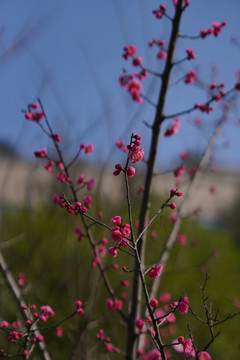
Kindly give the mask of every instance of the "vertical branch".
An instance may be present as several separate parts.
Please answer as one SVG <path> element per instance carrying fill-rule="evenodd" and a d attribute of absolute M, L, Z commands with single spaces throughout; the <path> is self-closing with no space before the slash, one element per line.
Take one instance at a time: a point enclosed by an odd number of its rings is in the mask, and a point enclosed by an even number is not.
<path fill-rule="evenodd" d="M 174 55 L 181 17 L 183 10 L 182 0 L 178 2 L 178 3 L 172 23 L 172 28 L 168 50 L 168 55 L 162 77 L 162 81 L 154 122 L 152 128 L 152 134 L 149 157 L 147 164 L 147 171 L 145 181 L 145 188 L 143 196 L 139 218 L 139 227 L 138 232 L 140 235 L 144 228 L 148 216 L 153 175 L 156 162 L 157 151 L 160 135 L 160 128 L 164 118 L 164 110 L 169 81 L 174 59 Z M 140 315 L 141 293 L 141 288 L 138 270 L 138 263 L 136 259 L 133 281 L 132 296 L 132 305 L 130 311 L 130 315 L 128 327 L 128 341 L 126 353 L 127 353 L 127 359 L 132 360 L 136 358 L 136 354 L 137 346 L 135 332 L 135 319 Z M 138 251 L 140 259 L 144 259 L 146 236 L 145 232 L 138 243 Z"/>

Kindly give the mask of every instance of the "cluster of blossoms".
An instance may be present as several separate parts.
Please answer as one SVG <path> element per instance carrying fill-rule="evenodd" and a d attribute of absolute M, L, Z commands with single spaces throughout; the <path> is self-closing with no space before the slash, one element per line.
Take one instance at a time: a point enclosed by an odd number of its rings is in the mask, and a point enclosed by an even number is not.
<path fill-rule="evenodd" d="M 179 167 L 174 170 L 174 176 L 177 178 L 181 177 L 185 172 L 185 165 L 180 165 Z"/>
<path fill-rule="evenodd" d="M 207 29 L 209 30 L 202 29 L 200 32 L 200 37 L 202 38 L 206 38 L 208 35 L 213 34 L 217 37 L 221 31 L 222 29 L 222 27 L 226 26 L 226 21 L 224 21 L 220 23 L 216 22 L 214 22 L 211 24 L 211 28 Z"/>
<path fill-rule="evenodd" d="M 226 84 L 222 83 L 218 85 L 216 83 L 212 83 L 209 87 L 210 92 L 211 90 L 212 100 L 219 101 L 226 95 L 226 92 L 222 89 L 226 86 L 224 85 Z"/>
<path fill-rule="evenodd" d="M 120 76 L 119 81 L 121 86 L 127 90 L 130 94 L 133 100 L 139 103 L 143 103 L 143 99 L 141 97 L 141 90 L 142 86 L 140 82 L 138 80 L 142 81 L 146 78 L 147 74 L 146 70 L 142 68 L 143 59 L 134 55 L 137 53 L 137 49 L 135 45 L 130 45 L 123 48 L 124 52 L 123 57 L 126 61 L 127 60 L 132 57 L 132 65 L 135 67 L 139 67 L 142 69 L 138 72 L 133 74 L 128 75 L 124 74 L 125 75 Z"/>
<path fill-rule="evenodd" d="M 126 223 L 125 225 L 124 223 L 123 225 L 121 216 L 116 216 L 112 218 L 111 221 L 111 222 L 116 226 L 111 229 L 111 237 L 113 241 L 117 243 L 118 247 L 121 246 L 127 247 L 129 245 L 129 241 L 127 238 L 131 233 L 130 225 Z M 116 252 L 117 249 L 110 247 L 109 249 L 109 253 L 113 256 L 115 257 L 117 253 Z"/>
<path fill-rule="evenodd" d="M 108 336 L 106 336 L 103 329 L 100 329 L 98 333 L 97 332 L 96 337 L 100 343 L 104 345 L 104 351 L 108 353 L 109 352 L 118 353 L 120 352 L 118 348 L 114 347 L 114 346 L 111 342 L 111 338 Z"/>
<path fill-rule="evenodd" d="M 200 110 L 202 112 L 206 112 L 208 114 L 212 111 L 214 110 L 213 107 L 210 106 L 209 103 L 204 104 L 200 104 L 196 103 L 194 106 L 195 108 Z"/>
<path fill-rule="evenodd" d="M 192 340 L 189 338 L 185 340 L 183 336 L 179 336 L 178 339 L 178 341 L 179 345 L 175 346 L 174 345 L 175 350 L 179 352 L 183 352 L 185 357 L 187 358 L 191 358 L 196 356 L 196 353 L 193 344 Z M 201 351 L 197 353 L 197 360 L 211 360 L 211 357 L 209 353 L 205 351 Z"/>
<path fill-rule="evenodd" d="M 91 205 L 91 201 L 90 197 L 86 197 L 84 201 L 85 201 L 85 205 L 84 205 L 80 202 L 79 201 L 75 202 L 75 205 L 70 205 L 68 204 L 63 196 L 59 196 L 56 194 L 54 194 L 53 197 L 53 201 L 55 205 L 60 205 L 60 207 L 64 208 L 66 207 L 68 212 L 71 214 L 73 214 L 77 215 L 81 213 L 82 214 L 86 213 L 88 209 L 86 205 Z"/>
<path fill-rule="evenodd" d="M 87 155 L 91 153 L 94 149 L 94 145 L 92 144 L 87 145 L 84 143 L 83 142 L 80 146 L 80 150 L 84 150 L 85 154 Z"/>
<path fill-rule="evenodd" d="M 160 3 L 159 9 L 154 9 L 152 12 L 155 16 L 157 19 L 161 19 L 164 14 L 165 13 L 167 9 L 165 5 L 161 4 Z"/>
<path fill-rule="evenodd" d="M 36 158 L 45 158 L 47 156 L 47 152 L 48 153 L 46 148 L 43 148 L 43 149 L 35 151 L 34 154 Z"/>
<path fill-rule="evenodd" d="M 160 328 L 161 337 L 165 339 L 168 335 L 172 337 L 176 333 L 176 329 L 174 324 L 176 321 L 176 317 L 174 313 L 177 309 L 180 314 L 186 314 L 188 311 L 188 305 L 189 301 L 187 297 L 181 298 L 179 302 L 169 303 L 171 299 L 171 293 L 161 293 L 159 299 L 163 304 L 162 307 L 158 308 L 159 302 L 157 299 L 150 299 L 150 305 L 153 309 L 155 319 L 157 323 Z M 155 331 L 151 325 L 152 319 L 149 315 L 146 319 L 136 318 L 135 325 L 139 333 L 145 332 L 149 334 L 153 337 L 155 336 Z M 180 352 L 184 352 L 187 357 L 190 353 L 191 343 L 187 340 L 186 342 L 183 337 L 179 337 L 178 344 L 174 344 L 173 347 L 176 351 Z M 161 359 L 160 352 L 156 352 L 159 350 L 152 350 L 144 354 L 144 349 L 139 349 L 138 354 L 140 355 L 140 359 Z M 165 354 L 167 358 L 171 357 L 170 351 Z"/>
<path fill-rule="evenodd" d="M 177 309 L 180 314 L 184 314 L 188 313 L 189 305 L 188 306 L 189 302 L 189 301 L 188 297 L 182 297 L 178 303 L 177 305 Z"/>
<path fill-rule="evenodd" d="M 95 183 L 94 177 L 93 179 L 92 177 L 89 181 L 85 181 L 85 177 L 84 174 L 81 174 L 78 179 L 77 182 L 78 185 L 86 185 L 86 187 L 88 191 L 92 191 L 94 187 Z"/>
<path fill-rule="evenodd" d="M 128 157 L 129 157 L 130 162 L 134 163 L 138 163 L 139 162 L 143 159 L 144 155 L 144 151 L 143 148 L 140 148 L 141 144 L 141 136 L 138 134 L 134 135 L 133 135 L 131 140 L 131 144 L 127 146 L 128 151 L 129 153 Z M 126 171 L 127 176 L 129 177 L 133 177 L 135 173 L 135 168 L 131 166 L 126 168 L 125 171 L 122 167 L 121 164 L 116 164 L 115 166 L 115 170 L 113 173 L 114 176 L 118 176 L 122 170 L 124 172 Z"/>
<path fill-rule="evenodd" d="M 190 70 L 192 71 L 189 71 L 186 75 L 184 79 L 184 82 L 187 84 L 191 84 L 196 82 L 197 75 L 195 70 Z"/>
<path fill-rule="evenodd" d="M 116 300 L 114 301 L 113 299 L 109 298 L 107 299 L 106 300 L 106 305 L 109 311 L 113 312 L 113 311 L 117 310 L 121 310 L 122 308 L 122 301 L 120 300 Z"/>
<path fill-rule="evenodd" d="M 51 306 L 47 305 L 40 306 L 40 311 L 36 313 L 37 306 L 34 304 L 28 306 L 22 303 L 20 306 L 21 311 L 26 311 L 27 309 L 28 319 L 25 323 L 25 328 L 21 321 L 14 321 L 11 325 L 5 320 L 1 321 L 0 328 L 9 334 L 8 337 L 8 342 L 10 343 L 17 344 L 24 348 L 23 355 L 19 354 L 18 356 L 27 358 L 29 354 L 28 348 L 32 347 L 33 344 L 39 343 L 44 341 L 44 336 L 38 332 L 37 336 L 31 327 L 38 321 L 45 323 L 49 318 L 54 317 L 55 313 Z M 84 312 L 81 301 L 77 300 L 75 303 L 76 309 L 76 314 L 82 315 Z M 62 337 L 63 332 L 62 327 L 58 326 L 56 329 L 55 335 L 58 337 Z M 0 356 L 13 357 L 5 353 L 4 349 L 0 349 Z"/>
<path fill-rule="evenodd" d="M 151 48 L 154 44 L 158 46 L 159 50 L 159 51 L 156 56 L 159 59 L 163 59 L 163 60 L 167 58 L 167 52 L 165 48 L 165 42 L 166 44 L 165 40 L 162 39 L 160 40 L 153 39 L 148 42 L 148 44 Z"/>
<path fill-rule="evenodd" d="M 18 275 L 18 285 L 22 287 L 25 285 L 26 275 L 26 273 L 20 272 Z"/>
<path fill-rule="evenodd" d="M 196 57 L 192 49 L 186 49 L 187 56 L 187 60 L 196 59 Z"/>
<path fill-rule="evenodd" d="M 124 152 L 128 152 L 128 148 L 124 143 L 122 140 L 118 140 L 116 143 L 116 146 Z"/>
<path fill-rule="evenodd" d="M 76 308 L 76 312 L 78 315 L 82 315 L 84 314 L 84 310 L 82 306 L 83 304 L 81 300 L 76 300 L 75 303 Z"/>
<path fill-rule="evenodd" d="M 155 265 L 153 266 L 148 270 L 147 275 L 149 278 L 153 278 L 158 277 L 160 276 L 163 268 L 163 265 L 159 265 L 155 266 Z"/>
<path fill-rule="evenodd" d="M 49 317 L 53 317 L 55 314 L 55 313 L 52 308 L 48 305 L 43 305 L 40 310 L 40 315 L 39 320 L 42 322 L 46 322 Z"/>
<path fill-rule="evenodd" d="M 25 112 L 25 118 L 32 121 L 39 122 L 41 121 L 45 114 L 45 112 L 43 111 L 38 111 L 40 112 L 34 111 L 38 109 L 38 103 L 35 102 L 29 105 L 28 106 L 28 111 Z"/>
<path fill-rule="evenodd" d="M 40 309 L 40 314 L 34 311 L 37 309 L 35 304 L 27 306 L 23 303 L 20 307 L 21 311 L 29 310 L 28 314 L 29 318 L 24 325 L 28 328 L 27 329 L 23 327 L 22 322 L 18 321 L 19 322 L 13 322 L 11 327 L 6 320 L 1 322 L 1 328 L 9 333 L 8 340 L 9 343 L 19 344 L 21 338 L 23 342 L 22 345 L 25 349 L 23 352 L 23 356 L 26 357 L 28 356 L 28 349 L 27 351 L 28 342 L 32 344 L 39 343 L 44 341 L 44 337 L 40 334 L 37 336 L 35 336 L 34 332 L 30 332 L 30 329 L 33 323 L 34 323 L 38 320 L 41 322 L 46 322 L 49 317 L 53 317 L 55 314 L 51 307 L 48 305 L 43 305 Z M 5 355 L 8 357 L 5 353 L 3 349 L 1 349 L 1 356 Z"/>

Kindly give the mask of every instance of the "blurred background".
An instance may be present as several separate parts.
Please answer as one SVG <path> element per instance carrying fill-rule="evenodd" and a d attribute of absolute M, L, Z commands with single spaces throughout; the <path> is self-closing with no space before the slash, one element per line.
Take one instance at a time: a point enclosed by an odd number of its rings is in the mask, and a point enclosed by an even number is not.
<path fill-rule="evenodd" d="M 64 337 L 56 341 L 54 332 L 45 332 L 53 358 L 96 358 L 87 352 L 95 345 L 95 335 L 106 320 L 106 329 L 117 345 L 124 348 L 124 326 L 121 337 L 112 324 L 113 316 L 105 309 L 106 294 L 95 271 L 91 268 L 92 254 L 86 241 L 77 242 L 74 230 L 79 221 L 52 205 L 52 194 L 66 189 L 55 182 L 55 177 L 45 172 L 40 161 L 36 161 L 32 152 L 46 147 L 54 156 L 53 145 L 34 123 L 25 120 L 24 115 L 28 104 L 41 99 L 54 131 L 59 133 L 62 139 L 61 147 L 65 158 L 69 160 L 76 154 L 81 143 L 94 143 L 95 151 L 87 156 L 82 155 L 73 171 L 74 180 L 82 173 L 96 179 L 96 187 L 91 194 L 94 198 L 91 216 L 97 216 L 99 210 L 104 212 L 104 222 L 110 225 L 111 217 L 120 213 L 127 219 L 125 200 L 120 195 L 124 189 L 120 177 L 112 179 L 114 164 L 125 161 L 125 155 L 114 146 L 119 138 L 128 144 L 131 132 L 141 134 L 143 146 L 147 157 L 151 130 L 144 124 L 153 122 L 154 107 L 146 101 L 141 105 L 132 101 L 129 94 L 119 86 L 119 78 L 125 68 L 128 72 L 136 71 L 122 57 L 124 45 L 135 44 L 146 68 L 161 72 L 163 65 L 156 57 L 157 49 L 148 47 L 148 41 L 154 38 L 168 40 L 170 27 L 168 19 L 156 20 L 151 11 L 159 7 L 160 2 L 138 0 L 126 1 L 67 1 L 1 0 L 0 5 L 0 112 L 1 120 L 0 143 L 0 220 L 1 240 L 0 247 L 16 280 L 23 271 L 27 276 L 22 290 L 27 302 L 42 305 L 47 302 L 53 307 L 59 320 L 74 310 L 74 301 L 79 297 L 89 306 L 86 320 L 63 323 Z M 239 310 L 240 291 L 239 282 L 240 269 L 239 214 L 240 123 L 239 98 L 228 117 L 215 147 L 206 172 L 198 183 L 191 205 L 195 213 L 182 224 L 181 232 L 186 238 L 183 245 L 179 240 L 174 249 L 159 292 L 171 292 L 173 302 L 186 293 L 191 298 L 192 306 L 201 313 L 201 292 L 198 284 L 203 284 L 207 272 L 210 277 L 208 292 L 216 310 L 220 309 L 220 319 Z M 225 83 L 226 90 L 232 89 L 238 78 L 236 72 L 240 69 L 239 20 L 240 4 L 238 0 L 221 1 L 215 0 L 191 1 L 184 14 L 180 32 L 190 35 L 198 35 L 201 29 L 208 29 L 213 21 L 228 23 L 217 38 L 213 36 L 198 40 L 180 39 L 176 51 L 176 61 L 185 57 L 185 48 L 193 48 L 197 60 L 182 63 L 173 73 L 172 84 L 193 68 L 197 70 L 200 82 L 190 85 L 179 82 L 169 90 L 165 114 L 173 114 L 193 106 L 197 102 L 202 103 L 208 99 L 208 87 L 212 82 Z M 152 215 L 169 193 L 169 189 L 175 182 L 171 172 L 181 163 L 180 153 L 187 150 L 190 155 L 187 166 L 194 166 L 204 150 L 222 113 L 222 103 L 215 103 L 213 112 L 207 116 L 197 112 L 181 117 L 180 131 L 171 138 L 161 138 L 157 169 L 165 174 L 155 179 L 152 209 Z M 236 318 L 221 326 L 222 332 L 211 349 L 212 358 L 224 359 L 238 359 L 240 346 L 238 332 L 240 321 Z M 172 227 L 169 210 L 165 212 L 149 231 L 148 238 L 150 248 L 149 263 L 155 262 L 154 255 L 161 249 Z M 1 318 L 13 321 L 21 317 L 2 277 L 0 294 Z M 137 220 L 141 197 L 135 193 L 143 183 L 145 164 L 138 164 L 136 176 L 132 185 L 133 218 Z M 160 84 L 158 79 L 149 74 L 143 85 L 143 93 L 153 101 L 157 101 Z M 167 343 L 180 335 L 188 337 L 187 320 L 178 318 L 175 330 L 164 329 Z M 110 258 L 104 260 L 109 268 L 110 278 L 119 283 L 116 295 L 124 299 L 122 282 L 129 279 L 128 275 L 115 272 Z M 208 342 L 207 332 L 191 317 L 192 330 L 196 335 L 199 348 Z M 109 233 L 94 228 L 93 232 L 100 245 L 103 237 L 109 237 Z M 120 264 L 129 264 L 126 256 L 122 255 L 116 260 Z M 173 14 L 172 1 L 165 1 L 169 13 Z M 173 351 L 172 359 L 183 358 Z M 99 282 L 99 290 L 90 285 Z M 98 314 L 90 313 L 94 306 Z M 114 321 L 119 322 L 115 313 Z M 187 185 L 187 177 L 182 185 Z M 127 311 L 127 301 L 123 307 Z"/>

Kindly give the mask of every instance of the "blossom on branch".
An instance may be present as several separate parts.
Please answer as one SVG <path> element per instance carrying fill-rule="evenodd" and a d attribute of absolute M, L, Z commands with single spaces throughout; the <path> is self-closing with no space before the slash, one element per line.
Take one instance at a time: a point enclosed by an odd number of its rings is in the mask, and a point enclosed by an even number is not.
<path fill-rule="evenodd" d="M 160 276 L 162 271 L 163 265 L 159 265 L 155 266 L 155 264 L 153 267 L 148 270 L 147 274 L 149 278 L 153 278 L 158 277 Z"/>
<path fill-rule="evenodd" d="M 171 136 L 175 134 L 179 131 L 180 125 L 180 120 L 181 119 L 177 118 L 173 121 L 173 123 L 168 126 L 164 133 L 164 136 L 167 137 Z"/>
<path fill-rule="evenodd" d="M 138 146 L 133 146 L 129 154 L 129 159 L 132 163 L 136 163 L 141 161 L 142 160 L 144 156 L 144 152 L 143 148 L 139 148 Z"/>

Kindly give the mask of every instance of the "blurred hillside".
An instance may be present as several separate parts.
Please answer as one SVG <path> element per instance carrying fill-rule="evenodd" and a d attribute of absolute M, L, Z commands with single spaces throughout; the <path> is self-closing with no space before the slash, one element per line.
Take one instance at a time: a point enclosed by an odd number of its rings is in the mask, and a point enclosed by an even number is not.
<path fill-rule="evenodd" d="M 42 166 L 43 162 L 30 162 L 19 158 L 12 154 L 2 154 L 0 157 L 0 207 L 12 205 L 16 206 L 21 205 L 33 206 L 42 201 L 47 202 L 52 198 L 53 193 L 59 193 L 67 188 L 54 179 L 56 175 L 47 173 Z M 230 210 L 235 201 L 238 196 L 239 190 L 240 175 L 239 171 L 233 171 L 221 169 L 216 171 L 208 171 L 198 176 L 195 193 L 189 203 L 189 212 L 193 211 L 201 213 L 201 218 L 211 221 L 214 220 L 225 211 Z M 85 174 L 86 178 L 95 177 L 95 190 L 100 197 L 113 200 L 118 200 L 122 193 L 121 189 L 123 185 L 121 177 L 116 178 L 112 176 L 112 169 L 108 168 L 102 169 L 92 165 L 81 164 L 77 164 L 73 170 L 73 179 L 77 180 L 79 174 Z M 172 173 L 160 175 L 155 177 L 154 182 L 154 191 L 159 194 L 167 197 L 169 193 L 169 189 L 176 186 L 174 177 Z M 134 182 L 139 187 L 143 185 L 144 180 L 139 170 L 138 175 L 134 177 Z M 188 180 L 187 176 L 183 177 L 179 189 L 184 192 L 187 188 Z"/>

